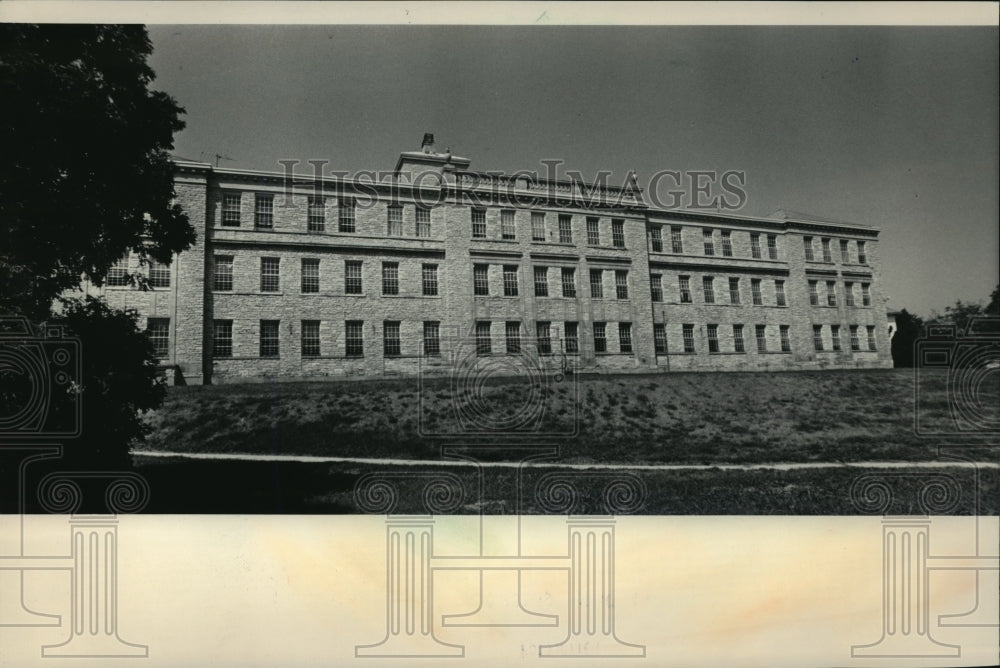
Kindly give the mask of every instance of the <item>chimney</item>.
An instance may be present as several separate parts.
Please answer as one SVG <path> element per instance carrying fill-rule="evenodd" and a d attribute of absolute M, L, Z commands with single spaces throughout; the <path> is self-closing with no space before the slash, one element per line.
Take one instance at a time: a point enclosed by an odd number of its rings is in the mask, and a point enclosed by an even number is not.
<path fill-rule="evenodd" d="M 423 139 L 421 148 L 424 153 L 432 153 L 434 148 L 434 135 L 431 133 L 425 133 Z"/>

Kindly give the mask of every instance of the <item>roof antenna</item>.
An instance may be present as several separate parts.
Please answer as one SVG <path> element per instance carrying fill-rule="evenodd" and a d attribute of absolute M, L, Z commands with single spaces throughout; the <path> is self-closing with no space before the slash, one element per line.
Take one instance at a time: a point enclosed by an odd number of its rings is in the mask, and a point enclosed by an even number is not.
<path fill-rule="evenodd" d="M 230 161 L 234 161 L 235 159 L 227 155 L 220 154 L 218 153 L 214 153 L 215 161 L 215 166 L 218 167 L 220 162 L 220 160 L 224 159 Z"/>

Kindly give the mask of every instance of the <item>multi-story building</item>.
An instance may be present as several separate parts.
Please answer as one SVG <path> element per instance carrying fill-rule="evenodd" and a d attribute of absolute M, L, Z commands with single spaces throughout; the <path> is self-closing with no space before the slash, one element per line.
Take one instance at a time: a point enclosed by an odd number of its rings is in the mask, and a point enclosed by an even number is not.
<path fill-rule="evenodd" d="M 812 221 L 786 216 L 767 219 L 648 207 L 635 190 L 469 171 L 470 160 L 435 151 L 429 135 L 420 151 L 402 153 L 392 174 L 366 180 L 228 169 L 176 160 L 176 195 L 197 233 L 197 243 L 167 266 L 137 267 L 137 258 L 123 258 L 101 290 L 113 306 L 137 308 L 167 366 L 187 383 L 223 382 L 250 377 L 300 377 L 407 373 L 449 369 L 461 358 L 519 359 L 549 367 L 571 366 L 581 371 L 766 370 L 891 367 L 887 322 L 878 261 L 878 229 L 860 225 Z M 147 272 L 151 290 L 131 288 L 122 276 L 133 271 Z"/>

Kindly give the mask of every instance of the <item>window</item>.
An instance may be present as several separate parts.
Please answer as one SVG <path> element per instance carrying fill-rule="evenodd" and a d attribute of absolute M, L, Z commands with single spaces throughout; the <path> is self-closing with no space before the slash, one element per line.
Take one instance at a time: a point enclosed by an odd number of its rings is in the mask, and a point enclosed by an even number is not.
<path fill-rule="evenodd" d="M 345 352 L 347 357 L 363 357 L 363 321 L 352 320 L 345 322 Z"/>
<path fill-rule="evenodd" d="M 667 343 L 666 338 L 665 325 L 661 323 L 654 323 L 653 327 L 654 341 L 654 348 L 655 354 L 667 354 Z"/>
<path fill-rule="evenodd" d="M 862 295 L 862 305 L 866 307 L 871 306 L 871 300 L 870 287 L 868 283 L 861 283 Z"/>
<path fill-rule="evenodd" d="M 279 327 L 280 321 L 276 320 L 260 320 L 260 327 L 259 354 L 261 358 L 271 358 L 279 356 Z"/>
<path fill-rule="evenodd" d="M 863 241 L 857 241 L 858 263 L 863 265 L 867 264 L 867 260 L 865 242 Z"/>
<path fill-rule="evenodd" d="M 471 210 L 472 238 L 486 238 L 486 209 L 475 208 Z"/>
<path fill-rule="evenodd" d="M 714 277 L 710 276 L 703 276 L 703 284 L 704 302 L 707 304 L 711 304 L 715 303 L 714 288 Z"/>
<path fill-rule="evenodd" d="M 662 230 L 661 226 L 654 226 L 650 228 L 651 247 L 652 251 L 659 253 L 663 251 L 662 234 Z"/>
<path fill-rule="evenodd" d="M 565 322 L 564 325 L 565 330 L 564 335 L 564 349 L 566 354 L 579 354 L 579 349 L 578 322 Z"/>
<path fill-rule="evenodd" d="M 651 297 L 653 302 L 663 302 L 662 280 L 662 276 L 659 274 L 651 274 Z"/>
<path fill-rule="evenodd" d="M 315 259 L 303 258 L 301 261 L 301 293 L 318 293 L 320 286 L 320 259 Z"/>
<path fill-rule="evenodd" d="M 436 356 L 440 355 L 440 347 L 439 322 L 435 321 L 425 321 L 423 324 L 423 348 L 425 356 Z"/>
<path fill-rule="evenodd" d="M 763 305 L 761 287 L 761 279 L 751 279 L 752 303 L 755 305 Z"/>
<path fill-rule="evenodd" d="M 477 321 L 475 327 L 475 332 L 476 350 L 478 355 L 487 355 L 492 352 L 491 335 L 491 323 L 488 321 Z"/>
<path fill-rule="evenodd" d="M 237 227 L 240 225 L 241 204 L 241 193 L 227 193 L 223 195 L 222 214 L 222 225 Z"/>
<path fill-rule="evenodd" d="M 514 210 L 501 210 L 501 238 L 505 240 L 512 240 L 516 239 L 515 214 Z"/>
<path fill-rule="evenodd" d="M 170 322 L 168 318 L 148 318 L 146 331 L 148 337 L 153 344 L 155 357 L 167 357 L 169 353 L 169 324 Z"/>
<path fill-rule="evenodd" d="M 727 230 L 721 231 L 722 249 L 722 253 L 724 257 L 732 257 L 733 254 L 732 249 L 731 232 Z"/>
<path fill-rule="evenodd" d="M 736 277 L 729 277 L 729 295 L 731 304 L 741 304 L 740 291 L 740 279 Z"/>
<path fill-rule="evenodd" d="M 594 322 L 593 327 L 594 347 L 595 353 L 603 353 L 607 352 L 606 323 L 602 322 Z"/>
<path fill-rule="evenodd" d="M 401 205 L 387 205 L 387 232 L 388 236 L 400 237 L 403 236 L 403 210 Z"/>
<path fill-rule="evenodd" d="M 859 325 L 851 325 L 849 329 L 851 350 L 854 351 L 860 351 L 859 329 Z"/>
<path fill-rule="evenodd" d="M 228 256 L 216 255 L 214 258 L 214 266 L 213 289 L 217 291 L 229 291 L 233 289 L 233 256 Z"/>
<path fill-rule="evenodd" d="M 758 354 L 767 352 L 766 331 L 766 326 L 762 324 L 755 325 L 755 337 Z"/>
<path fill-rule="evenodd" d="M 682 232 L 682 227 L 671 226 L 671 237 L 672 253 L 679 254 L 683 253 Z"/>
<path fill-rule="evenodd" d="M 233 346 L 232 332 L 233 324 L 233 320 L 213 320 L 213 326 L 212 355 L 216 358 L 228 358 L 232 356 Z"/>
<path fill-rule="evenodd" d="M 551 322 L 536 322 L 536 328 L 537 348 L 539 354 L 551 354 L 552 350 L 551 345 Z"/>
<path fill-rule="evenodd" d="M 362 294 L 362 261 L 352 260 L 347 260 L 345 263 L 345 294 L 352 295 L 358 295 Z"/>
<path fill-rule="evenodd" d="M 489 296 L 488 271 L 488 265 L 482 264 L 476 264 L 473 268 L 474 295 L 481 296 Z"/>
<path fill-rule="evenodd" d="M 684 350 L 685 353 L 695 353 L 694 334 L 694 324 L 682 324 L 682 331 Z"/>
<path fill-rule="evenodd" d="M 824 350 L 823 343 L 822 329 L 822 325 L 813 325 L 813 333 L 814 349 L 820 352 Z"/>
<path fill-rule="evenodd" d="M 703 234 L 704 254 L 707 256 L 714 256 L 714 247 L 713 234 L 712 230 L 704 229 Z"/>
<path fill-rule="evenodd" d="M 273 229 L 273 195 L 267 194 L 256 194 L 255 197 L 254 223 L 256 228 L 265 229 Z"/>
<path fill-rule="evenodd" d="M 760 233 L 750 233 L 751 252 L 752 258 L 756 259 L 760 259 L 762 256 L 760 241 Z"/>
<path fill-rule="evenodd" d="M 845 282 L 844 287 L 845 300 L 845 304 L 849 307 L 855 306 L 855 301 L 853 289 L 853 282 Z"/>
<path fill-rule="evenodd" d="M 165 288 L 170 287 L 170 264 L 164 264 L 150 258 L 149 263 L 149 286 L 156 288 Z"/>
<path fill-rule="evenodd" d="M 616 298 L 620 300 L 627 300 L 629 297 L 628 282 L 628 270 L 615 270 Z"/>
<path fill-rule="evenodd" d="M 768 256 L 770 260 L 778 260 L 777 236 L 770 233 L 767 237 Z"/>
<path fill-rule="evenodd" d="M 837 305 L 836 291 L 835 288 L 836 285 L 834 281 L 826 281 L 827 295 L 827 305 L 833 307 Z"/>
<path fill-rule="evenodd" d="M 707 324 L 707 335 L 710 353 L 719 353 L 718 328 L 718 324 Z"/>
<path fill-rule="evenodd" d="M 840 240 L 839 244 L 840 248 L 841 261 L 845 264 L 850 263 L 849 242 L 846 240 Z"/>
<path fill-rule="evenodd" d="M 503 285 L 504 295 L 509 297 L 518 296 L 518 265 L 503 265 Z"/>
<path fill-rule="evenodd" d="M 818 282 L 814 280 L 808 282 L 809 290 L 810 306 L 819 306 L 818 287 Z"/>
<path fill-rule="evenodd" d="M 779 329 L 780 343 L 782 352 L 791 352 L 791 348 L 789 332 L 789 325 L 780 325 Z"/>
<path fill-rule="evenodd" d="M 308 232 L 325 232 L 325 198 L 321 197 L 310 196 L 308 199 L 307 218 Z"/>
<path fill-rule="evenodd" d="M 786 306 L 785 287 L 785 282 L 782 280 L 775 280 L 775 288 L 776 306 Z"/>
<path fill-rule="evenodd" d="M 612 221 L 612 240 L 614 248 L 625 248 L 624 221 L 616 219 Z"/>
<path fill-rule="evenodd" d="M 867 342 L 869 351 L 876 351 L 875 328 L 876 327 L 868 325 L 870 326 L 866 326 L 867 334 Z"/>
<path fill-rule="evenodd" d="M 430 209 L 423 207 L 416 207 L 415 212 L 415 233 L 417 237 L 428 238 L 431 236 L 431 213 Z"/>
<path fill-rule="evenodd" d="M 692 296 L 690 286 L 690 276 L 679 276 L 679 281 L 680 303 L 692 303 Z"/>
<path fill-rule="evenodd" d="M 531 215 L 532 239 L 534 241 L 545 241 L 545 212 L 532 212 Z"/>
<path fill-rule="evenodd" d="M 599 246 L 600 242 L 599 219 L 596 217 L 589 217 L 586 219 L 587 235 L 587 243 L 591 246 Z"/>
<path fill-rule="evenodd" d="M 383 326 L 383 356 L 388 357 L 400 356 L 401 352 L 400 331 L 400 321 L 384 321 Z"/>
<path fill-rule="evenodd" d="M 813 237 L 805 237 L 803 238 L 805 257 L 805 261 L 814 261 L 813 242 Z"/>
<path fill-rule="evenodd" d="M 744 326 L 741 324 L 733 324 L 734 351 L 737 353 L 745 353 L 744 330 Z"/>
<path fill-rule="evenodd" d="M 506 352 L 509 354 L 517 354 L 521 352 L 520 333 L 520 321 L 507 321 L 505 324 L 505 332 Z"/>
<path fill-rule="evenodd" d="M 353 233 L 356 231 L 355 220 L 356 201 L 352 198 L 340 198 L 338 209 L 338 231 L 342 233 Z"/>
<path fill-rule="evenodd" d="M 840 325 L 831 325 L 831 329 L 832 351 L 841 351 L 840 333 Z"/>
<path fill-rule="evenodd" d="M 424 296 L 438 296 L 438 265 L 434 264 L 422 264 L 422 292 Z"/>
<path fill-rule="evenodd" d="M 563 297 L 570 298 L 576 298 L 575 272 L 575 268 L 561 268 L 561 280 Z"/>
<path fill-rule="evenodd" d="M 320 356 L 320 321 L 316 320 L 301 320 L 301 357 L 316 357 Z"/>
<path fill-rule="evenodd" d="M 630 354 L 633 352 L 632 346 L 631 329 L 631 323 L 623 322 L 618 324 L 619 338 L 619 347 L 621 353 Z"/>
<path fill-rule="evenodd" d="M 382 262 L 382 295 L 398 295 L 399 291 L 399 278 L 398 271 L 399 265 L 395 262 Z"/>
<path fill-rule="evenodd" d="M 559 239 L 560 243 L 572 243 L 572 218 L 570 215 L 560 214 L 558 219 L 559 235 Z"/>
<path fill-rule="evenodd" d="M 124 257 L 118 260 L 109 268 L 106 279 L 106 284 L 110 287 L 116 287 L 129 285 L 128 268 L 129 256 L 127 252 Z"/>
<path fill-rule="evenodd" d="M 822 238 L 821 241 L 822 253 L 824 262 L 832 262 L 832 258 L 829 238 Z"/>
<path fill-rule="evenodd" d="M 534 293 L 536 297 L 548 297 L 548 268 L 546 267 L 537 266 L 533 268 L 534 282 Z"/>
<path fill-rule="evenodd" d="M 599 269 L 590 269 L 590 294 L 592 299 L 603 299 L 603 270 Z"/>
<path fill-rule="evenodd" d="M 260 292 L 278 292 L 280 287 L 280 259 L 273 257 L 261 257 L 260 288 Z"/>

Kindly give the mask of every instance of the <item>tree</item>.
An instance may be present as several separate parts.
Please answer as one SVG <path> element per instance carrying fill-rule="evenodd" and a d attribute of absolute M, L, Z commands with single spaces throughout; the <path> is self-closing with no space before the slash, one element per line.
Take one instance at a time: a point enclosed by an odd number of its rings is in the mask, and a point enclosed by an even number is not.
<path fill-rule="evenodd" d="M 923 333 L 923 320 L 919 316 L 909 313 L 905 308 L 895 315 L 896 329 L 891 342 L 891 351 L 894 367 L 912 367 L 914 363 L 914 347 L 917 340 Z"/>
<path fill-rule="evenodd" d="M 996 317 L 1000 317 L 1000 285 L 998 285 L 991 294 L 989 304 L 985 307 L 984 312 L 988 315 Z"/>

